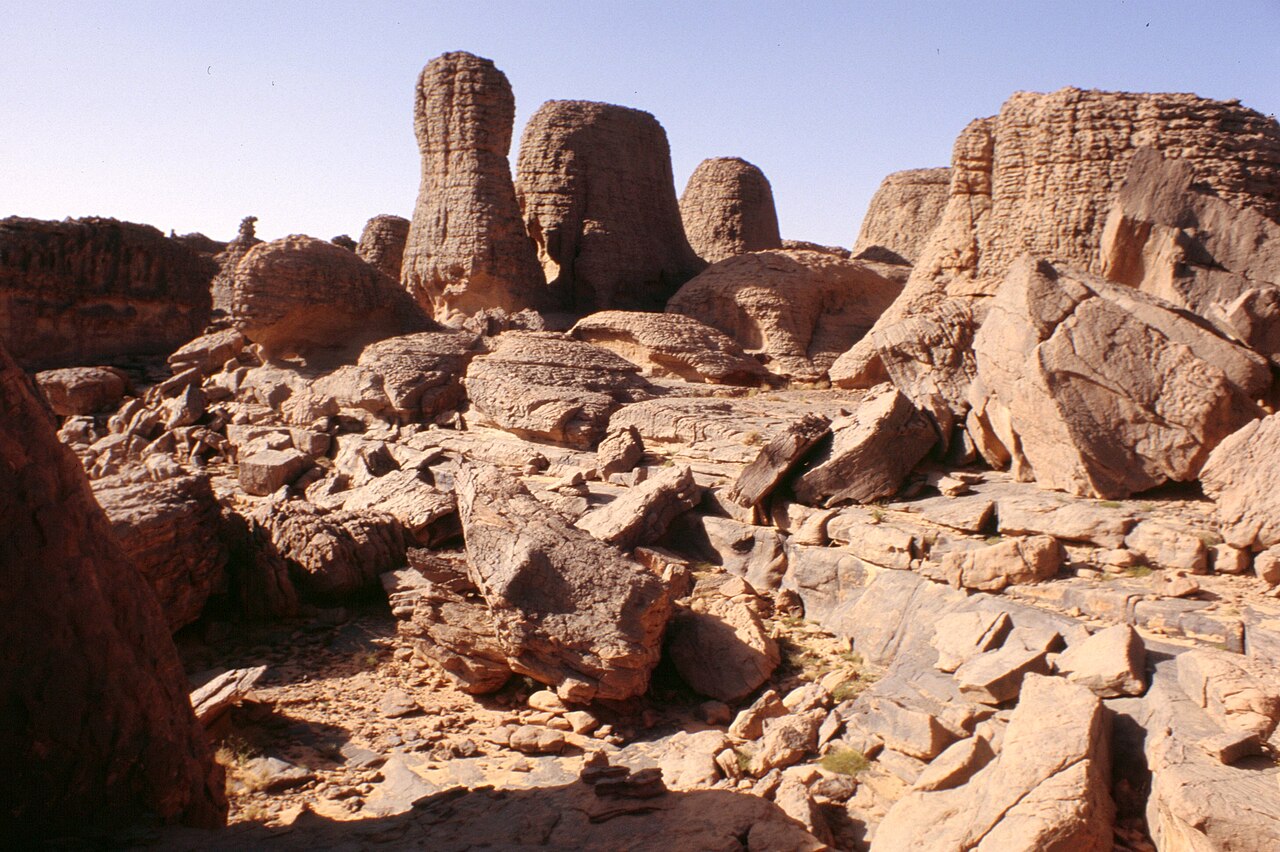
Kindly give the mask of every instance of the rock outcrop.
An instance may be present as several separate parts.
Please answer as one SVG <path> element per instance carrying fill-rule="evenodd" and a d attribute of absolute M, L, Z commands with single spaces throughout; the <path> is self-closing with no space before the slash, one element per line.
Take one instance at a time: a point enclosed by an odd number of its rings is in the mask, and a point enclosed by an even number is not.
<path fill-rule="evenodd" d="M 397 281 L 401 280 L 402 264 L 411 224 L 409 220 L 399 216 L 388 214 L 382 214 L 372 218 L 366 223 L 355 251 L 359 257 L 391 279 Z"/>
<path fill-rule="evenodd" d="M 229 314 L 234 325 L 249 340 L 260 345 L 269 357 L 309 354 L 325 350 L 355 349 L 379 339 L 424 329 L 428 323 L 397 284 L 351 252 L 326 241 L 295 235 L 254 246 L 239 260 L 232 277 Z"/>
<path fill-rule="evenodd" d="M 685 236 L 675 192 L 669 147 L 664 129 L 650 113 L 620 106 L 584 101 L 548 101 L 533 115 L 522 134 L 517 173 L 516 190 L 528 234 L 533 238 L 550 289 L 562 308 L 581 315 L 607 309 L 660 311 L 670 297 L 703 267 Z"/>
<path fill-rule="evenodd" d="M 747 355 L 736 342 L 721 332 L 691 317 L 679 314 L 626 311 L 606 311 L 589 315 L 578 321 L 569 333 L 575 338 L 610 350 L 643 368 L 647 375 L 674 376 L 690 382 L 706 382 L 741 385 L 759 385 L 769 378 L 768 372 L 758 360 Z"/>
<path fill-rule="evenodd" d="M 1193 481 L 1215 446 L 1258 412 L 1252 401 L 1266 391 L 1272 378 L 1265 360 L 1192 321 L 1155 298 L 1087 276 L 1073 277 L 1028 258 L 1010 272 L 974 342 L 978 377 L 973 389 L 970 431 L 986 459 L 995 466 L 1012 461 L 1015 474 L 1046 487 L 1081 495 L 1121 498 L 1169 481 Z"/>
<path fill-rule="evenodd" d="M 209 287 L 218 267 L 211 259 L 149 226 L 102 218 L 71 219 L 58 222 L 12 217 L 0 221 L 0 341 L 24 369 L 39 369 L 104 363 L 123 355 L 165 355 L 200 332 L 209 319 L 211 307 Z"/>
<path fill-rule="evenodd" d="M 12 771 L 4 774 L 0 787 L 5 803 L 0 830 L 9 842 L 22 845 L 63 835 L 94 832 L 124 824 L 146 812 L 207 827 L 221 825 L 227 813 L 221 771 L 214 763 L 188 700 L 184 674 L 160 605 L 119 544 L 74 455 L 57 441 L 51 419 L 28 379 L 0 347 L 0 514 L 5 520 L 5 534 L 0 537 L 0 563 L 7 590 L 0 627 L 0 742 Z"/>
<path fill-rule="evenodd" d="M 253 520 L 268 533 L 271 547 L 284 561 L 291 579 L 299 591 L 325 602 L 331 602 L 376 585 L 380 575 L 404 564 L 406 548 L 402 526 L 392 515 L 374 510 L 347 510 L 327 511 L 301 501 L 291 501 L 257 510 Z"/>
<path fill-rule="evenodd" d="M 740 255 L 715 264 L 682 287 L 668 303 L 667 312 L 685 314 L 715 328 L 737 341 L 748 353 L 759 354 L 770 371 L 792 379 L 811 381 L 823 378 L 835 359 L 862 338 L 899 294 L 906 275 L 904 267 L 844 259 L 819 252 L 778 250 Z"/>
<path fill-rule="evenodd" d="M 739 158 L 722 157 L 703 160 L 692 174 L 680 199 L 680 210 L 685 232 L 694 251 L 705 261 L 712 263 L 743 253 L 781 248 L 782 244 L 771 186 L 764 174 L 758 167 Z"/>
<path fill-rule="evenodd" d="M 863 259 L 914 264 L 919 258 L 929 237 L 941 219 L 948 200 L 951 169 L 939 168 L 910 170 L 892 173 L 885 178 L 871 200 L 852 251 L 854 256 Z"/>
<path fill-rule="evenodd" d="M 425 65 L 417 82 L 414 116 L 415 130 L 422 159 L 421 185 L 404 254 L 402 283 L 426 311 L 444 324 L 455 325 L 484 308 L 501 308 L 508 311 L 546 307 L 546 286 L 533 246 L 522 224 L 508 161 L 515 114 L 514 96 L 506 76 L 490 61 L 464 52 L 449 52 Z"/>

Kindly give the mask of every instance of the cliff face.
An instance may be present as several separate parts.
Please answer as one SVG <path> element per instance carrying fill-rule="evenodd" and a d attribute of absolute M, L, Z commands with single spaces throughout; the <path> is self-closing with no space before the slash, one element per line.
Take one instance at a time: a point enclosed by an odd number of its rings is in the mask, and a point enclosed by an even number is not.
<path fill-rule="evenodd" d="M 149 226 L 98 218 L 53 222 L 13 217 L 0 221 L 0 339 L 17 362 L 29 370 L 96 363 L 127 354 L 166 354 L 200 333 L 210 315 L 210 283 L 218 268 L 211 258 Z"/>

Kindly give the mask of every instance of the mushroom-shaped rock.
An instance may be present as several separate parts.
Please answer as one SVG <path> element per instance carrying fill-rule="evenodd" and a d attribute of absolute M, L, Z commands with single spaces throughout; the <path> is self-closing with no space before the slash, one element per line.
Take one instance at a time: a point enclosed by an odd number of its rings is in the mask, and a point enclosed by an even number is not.
<path fill-rule="evenodd" d="M 941 219 L 949 194 L 951 169 L 946 167 L 895 172 L 886 177 L 871 200 L 853 250 L 854 256 L 867 259 L 915 263 L 930 235 Z"/>
<path fill-rule="evenodd" d="M 0 789 L 5 805 L 0 830 L 10 845 L 29 846 L 62 834 L 108 830 L 147 813 L 208 827 L 220 826 L 227 814 L 222 779 L 188 701 L 185 676 L 159 602 L 120 545 L 75 456 L 57 440 L 51 420 L 32 383 L 0 347 L 0 513 L 6 528 L 0 539 L 0 568 L 7 590 L 0 629 L 0 746 L 12 771 L 2 774 Z"/>
<path fill-rule="evenodd" d="M 743 253 L 781 248 L 782 244 L 771 187 L 762 170 L 741 158 L 723 157 L 704 160 L 693 172 L 680 199 L 680 211 L 685 231 L 692 247 L 703 260 L 712 263 Z"/>
<path fill-rule="evenodd" d="M 256 245 L 241 258 L 232 276 L 230 314 L 233 323 L 247 339 L 262 346 L 268 356 L 305 355 L 316 351 L 355 348 L 379 339 L 424 328 L 428 323 L 397 284 L 348 250 L 325 241 L 294 234 L 286 238 Z"/>
<path fill-rule="evenodd" d="M 625 556 L 618 550 L 573 527 L 531 495 L 521 483 L 489 465 L 463 465 L 455 479 L 470 575 L 493 612 L 499 641 L 513 670 L 555 687 L 563 699 L 582 703 L 594 699 L 627 699 L 644 693 L 660 654 L 662 637 L 672 610 L 670 593 L 658 576 Z"/>
<path fill-rule="evenodd" d="M 493 352 L 470 362 L 464 382 L 472 410 L 481 423 L 498 427 L 522 437 L 588 449 L 594 447 L 606 433 L 610 415 L 622 405 L 652 397 L 650 385 L 639 375 L 639 368 L 608 350 L 554 334 L 511 332 L 499 337 Z"/>
<path fill-rule="evenodd" d="M 213 260 L 150 226 L 102 218 L 69 219 L 59 222 L 13 217 L 0 219 L 0 338 L 14 359 L 27 370 L 102 363 L 120 355 L 165 355 L 199 333 L 210 317 L 210 283 L 218 269 Z"/>
<path fill-rule="evenodd" d="M 366 224 L 356 248 L 357 255 L 366 262 L 393 280 L 399 281 L 401 277 L 402 263 L 411 224 L 409 220 L 399 216 L 388 214 L 381 214 L 370 219 Z"/>
<path fill-rule="evenodd" d="M 421 183 L 403 261 L 403 283 L 422 307 L 440 321 L 454 326 L 484 308 L 501 308 L 510 311 L 545 307 L 546 286 L 533 246 L 522 223 L 508 161 L 516 106 L 509 81 L 493 62 L 464 52 L 449 52 L 425 65 L 417 82 L 414 122 L 422 163 Z"/>
<path fill-rule="evenodd" d="M 1120 498 L 1167 482 L 1195 480 L 1213 447 L 1257 413 L 1252 400 L 1264 393 L 1272 380 L 1266 361 L 1148 295 L 1087 276 L 1071 276 L 1027 258 L 1009 273 L 974 341 L 978 376 L 971 397 L 975 404 L 968 423 L 989 463 L 998 464 L 1012 455 L 1014 472 L 1045 487 L 1085 496 Z"/>
<path fill-rule="evenodd" d="M 516 189 L 528 234 L 533 237 L 549 286 L 563 307 L 579 314 L 608 309 L 661 310 L 670 296 L 704 266 L 686 240 L 676 197 L 668 142 L 661 124 L 647 112 L 609 104 L 581 101 L 548 101 L 533 115 L 522 134 L 517 174 Z"/>
<path fill-rule="evenodd" d="M 674 375 L 691 382 L 745 385 L 758 385 L 769 378 L 769 373 L 758 360 L 747 355 L 737 343 L 722 332 L 688 315 L 631 311 L 603 311 L 579 320 L 570 332 L 573 337 L 610 350 L 643 368 L 647 375 L 663 376 Z"/>
<path fill-rule="evenodd" d="M 900 292 L 905 275 L 902 267 L 850 260 L 816 252 L 779 250 L 746 254 L 718 262 L 689 282 L 668 302 L 667 311 L 691 316 L 733 338 L 749 353 L 761 355 L 770 371 L 789 378 L 812 381 L 824 377 L 832 362 L 865 334 Z"/>

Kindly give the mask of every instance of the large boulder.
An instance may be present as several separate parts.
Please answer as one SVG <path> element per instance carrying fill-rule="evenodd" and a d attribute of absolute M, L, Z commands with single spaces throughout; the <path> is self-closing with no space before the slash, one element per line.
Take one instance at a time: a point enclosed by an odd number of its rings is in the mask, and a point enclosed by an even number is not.
<path fill-rule="evenodd" d="M 400 281 L 403 259 L 410 229 L 410 221 L 400 216 L 388 214 L 381 214 L 372 218 L 366 223 L 356 248 L 356 255 L 391 279 Z"/>
<path fill-rule="evenodd" d="M 132 389 L 129 377 L 121 370 L 109 367 L 69 367 L 60 369 L 38 372 L 35 377 L 37 384 L 55 413 L 60 416 L 87 415 L 115 410 L 127 392 Z"/>
<path fill-rule="evenodd" d="M 1251 422 L 1221 441 L 1209 456 L 1200 474 L 1201 483 L 1206 495 L 1215 500 L 1223 536 L 1229 544 L 1242 548 L 1266 549 L 1280 544 L 1280 491 L 1274 487 L 1275 472 L 1280 468 L 1280 414 L 1276 414 Z"/>
<path fill-rule="evenodd" d="M 1156 298 L 1088 276 L 1073 276 L 1027 258 L 1010 271 L 974 341 L 978 379 L 971 392 L 970 430 L 988 462 L 999 466 L 1011 459 L 1015 474 L 1046 487 L 1085 496 L 1120 498 L 1171 481 L 1195 480 L 1213 447 L 1257 413 L 1252 400 L 1265 392 L 1272 378 L 1265 360 L 1189 319 Z"/>
<path fill-rule="evenodd" d="M 794 379 L 813 381 L 823 378 L 835 359 L 863 337 L 900 292 L 907 273 L 899 266 L 851 260 L 813 251 L 776 250 L 739 255 L 715 264 L 682 287 L 667 304 L 667 311 L 688 315 L 729 335 L 749 353 L 760 355 L 771 372 Z"/>
<path fill-rule="evenodd" d="M 1069 849 L 1078 852 L 1102 852 L 1113 848 L 1114 805 L 1111 798 L 1109 717 L 1100 700 L 1085 688 L 1061 679 L 1030 674 L 1026 678 L 1020 701 L 1012 714 L 999 756 L 962 786 L 940 790 L 917 790 L 895 803 L 876 830 L 876 847 L 897 850 L 979 850 L 993 852 L 998 850 Z"/>
<path fill-rule="evenodd" d="M 951 170 L 944 167 L 895 172 L 885 177 L 870 203 L 852 251 L 855 257 L 913 264 L 917 261 L 930 235 L 941 219 L 949 194 Z"/>
<path fill-rule="evenodd" d="M 210 595 L 225 586 L 228 551 L 222 535 L 221 510 L 206 475 L 176 477 L 158 482 L 129 483 L 107 478 L 93 482 L 94 495 L 106 513 L 123 548 L 156 594 L 171 629 L 175 630 L 196 620 L 200 615 Z"/>
<path fill-rule="evenodd" d="M 590 315 L 578 321 L 570 332 L 573 337 L 610 350 L 643 368 L 647 374 L 659 376 L 674 375 L 687 381 L 742 385 L 758 385 L 769 379 L 769 373 L 758 360 L 747 355 L 736 342 L 721 332 L 691 317 L 675 314 L 632 311 L 605 311 Z"/>
<path fill-rule="evenodd" d="M 464 383 L 473 414 L 484 424 L 495 426 L 527 439 L 547 441 L 587 449 L 594 448 L 607 431 L 610 414 L 626 403 L 649 398 L 652 394 L 648 383 L 639 375 L 640 368 L 605 349 L 552 334 L 510 332 L 499 337 L 493 352 L 473 360 L 467 370 Z"/>
<path fill-rule="evenodd" d="M 211 828 L 222 824 L 227 811 L 221 776 L 187 699 L 186 679 L 163 612 L 151 589 L 121 547 L 74 454 L 58 442 L 50 415 L 28 379 L 0 346 L 0 513 L 6 529 L 0 540 L 0 569 L 5 587 L 0 624 L 0 747 L 11 770 L 0 781 L 0 793 L 5 803 L 0 832 L 11 845 L 26 846 L 52 837 L 111 829 L 151 811 L 167 821 L 180 820 Z"/>
<path fill-rule="evenodd" d="M 150 226 L 102 218 L 70 219 L 58 222 L 12 217 L 0 220 L 0 341 L 23 368 L 39 369 L 107 362 L 122 355 L 165 355 L 199 333 L 211 315 L 210 283 L 218 269 L 214 261 Z"/>
<path fill-rule="evenodd" d="M 701 499 L 703 489 L 696 483 L 691 469 L 686 466 L 667 468 L 627 491 L 609 503 L 592 510 L 576 521 L 575 526 L 588 532 L 596 538 L 625 550 L 629 550 L 639 545 L 652 543 L 662 536 L 675 518 L 695 507 Z"/>
<path fill-rule="evenodd" d="M 522 223 L 508 160 L 516 106 L 509 81 L 493 62 L 464 52 L 448 52 L 426 64 L 418 78 L 413 119 L 422 161 L 422 179 L 403 261 L 403 283 L 424 309 L 446 324 L 456 325 L 484 308 L 500 308 L 510 311 L 546 307 L 546 285 L 532 244 Z"/>
<path fill-rule="evenodd" d="M 372 375 L 387 400 L 387 411 L 401 421 L 414 422 L 428 422 L 438 415 L 457 407 L 464 395 L 461 383 L 462 376 L 473 355 L 476 336 L 466 332 L 422 332 L 417 334 L 393 337 L 367 345 L 357 359 L 357 366 Z"/>
<path fill-rule="evenodd" d="M 229 309 L 232 322 L 250 342 L 259 344 L 269 357 L 311 354 L 318 351 L 356 349 L 375 340 L 426 328 L 426 320 L 395 281 L 388 278 L 348 250 L 324 241 L 297 234 L 282 239 L 255 245 L 243 255 L 232 274 Z"/>
<path fill-rule="evenodd" d="M 770 183 L 758 167 L 739 158 L 722 157 L 703 160 L 692 174 L 680 199 L 680 211 L 685 231 L 692 247 L 703 260 L 712 263 L 743 253 L 782 248 L 782 242 Z"/>
<path fill-rule="evenodd" d="M 670 592 L 658 576 L 587 533 L 573 527 L 531 495 L 521 483 L 489 465 L 463 465 L 455 478 L 470 575 L 494 614 L 498 638 L 513 670 L 555 687 L 565 700 L 626 699 L 643 694 L 660 655 L 663 633 L 672 610 Z"/>
<path fill-rule="evenodd" d="M 521 138 L 516 187 L 527 233 L 533 237 L 549 286 L 562 307 L 580 315 L 606 309 L 661 310 L 669 297 L 704 266 L 686 239 L 675 192 L 669 147 L 665 132 L 654 116 L 642 111 L 604 103 L 556 100 L 543 104 L 528 122 Z"/>

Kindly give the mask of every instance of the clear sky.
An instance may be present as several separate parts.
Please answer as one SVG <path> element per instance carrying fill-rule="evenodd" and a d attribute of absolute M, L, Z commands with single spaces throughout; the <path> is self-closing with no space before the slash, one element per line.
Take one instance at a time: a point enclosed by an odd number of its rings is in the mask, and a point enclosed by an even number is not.
<path fill-rule="evenodd" d="M 358 234 L 369 216 L 385 212 L 411 216 L 420 169 L 412 127 L 413 86 L 423 63 L 444 51 L 462 49 L 493 59 L 511 80 L 517 100 L 516 145 L 525 120 L 545 99 L 572 98 L 606 101 L 649 110 L 663 123 L 671 143 L 677 193 L 703 157 L 740 155 L 761 167 L 772 182 L 784 237 L 849 246 L 880 178 L 894 170 L 948 164 L 953 139 L 970 119 L 995 113 L 1010 92 L 1068 86 L 1139 91 L 1190 91 L 1212 98 L 1234 98 L 1269 115 L 1280 111 L 1280 0 L 1084 0 L 836 2 L 486 2 L 478 0 L 447 2 L 76 2 L 0 0 L 0 215 L 47 217 L 106 215 L 229 240 L 243 215 L 258 215 L 260 236 Z"/>

